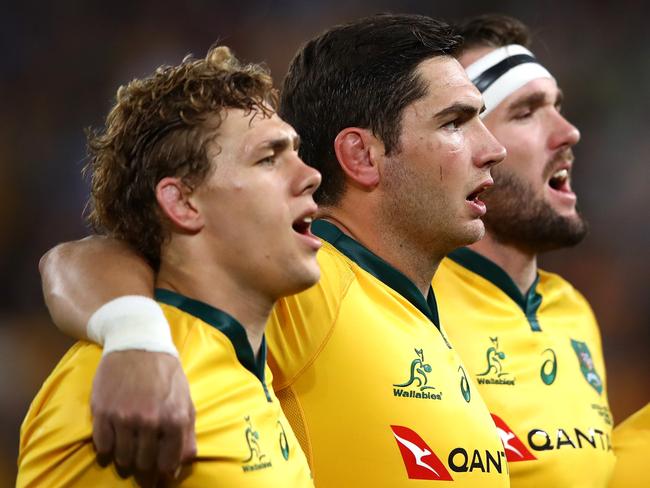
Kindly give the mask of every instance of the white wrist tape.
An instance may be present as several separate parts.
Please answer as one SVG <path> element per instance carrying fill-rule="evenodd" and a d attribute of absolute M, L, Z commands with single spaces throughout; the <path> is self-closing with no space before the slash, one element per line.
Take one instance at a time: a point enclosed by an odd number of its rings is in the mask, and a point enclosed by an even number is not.
<path fill-rule="evenodd" d="M 158 303 L 152 299 L 142 296 L 123 296 L 109 302 L 100 307 L 91 317 L 87 325 L 87 333 L 90 340 L 104 347 L 103 355 L 111 352 L 136 349 L 154 352 L 163 352 L 178 357 L 178 353 L 172 339 L 168 323 Z"/>

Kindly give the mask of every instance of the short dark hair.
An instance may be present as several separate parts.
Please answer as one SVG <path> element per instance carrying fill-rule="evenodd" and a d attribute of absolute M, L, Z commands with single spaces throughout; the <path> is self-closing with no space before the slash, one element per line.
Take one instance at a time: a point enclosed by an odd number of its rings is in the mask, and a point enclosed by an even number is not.
<path fill-rule="evenodd" d="M 387 155 L 398 148 L 402 114 L 405 107 L 426 94 L 427 87 L 415 72 L 421 62 L 436 56 L 454 55 L 461 41 L 448 24 L 425 16 L 401 14 L 379 14 L 346 24 L 333 27 L 305 44 L 294 57 L 282 87 L 279 112 L 280 116 L 294 127 L 301 137 L 300 155 L 306 163 L 318 169 L 323 175 L 323 181 L 314 198 L 322 205 L 336 205 L 344 192 L 344 175 L 335 155 L 333 142 L 340 131 L 347 127 L 359 127 L 369 129 L 384 143 Z"/>
<path fill-rule="evenodd" d="M 155 192 L 156 185 L 163 177 L 178 176 L 190 187 L 194 188 L 203 182 L 213 167 L 208 156 L 208 142 L 213 142 L 226 109 L 236 108 L 251 112 L 272 113 L 277 101 L 277 95 L 268 71 L 259 65 L 243 64 L 224 46 L 215 46 L 209 50 L 204 59 L 187 58 L 179 65 L 160 67 L 150 76 L 132 81 L 118 89 L 115 104 L 108 115 L 103 131 L 88 131 L 89 160 L 84 170 L 91 175 L 91 194 L 88 219 L 96 230 L 127 242 L 144 255 L 156 267 L 159 262 L 161 246 L 169 234 L 159 212 Z"/>
<path fill-rule="evenodd" d="M 518 44 L 527 48 L 531 48 L 532 40 L 530 30 L 526 25 L 517 19 L 512 17 L 500 14 L 485 14 L 464 20 L 457 24 L 457 30 L 463 39 L 462 52 L 477 47 L 484 46 L 488 46 L 497 48 L 512 44 Z"/>

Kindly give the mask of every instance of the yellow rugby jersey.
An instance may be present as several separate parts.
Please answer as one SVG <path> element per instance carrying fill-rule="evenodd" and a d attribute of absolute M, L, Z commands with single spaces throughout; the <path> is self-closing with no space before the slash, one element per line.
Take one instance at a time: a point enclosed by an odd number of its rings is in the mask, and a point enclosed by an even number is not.
<path fill-rule="evenodd" d="M 614 429 L 613 436 L 613 445 L 617 460 L 613 475 L 609 485 L 610 488 L 646 488 L 650 486 L 650 474 L 648 470 L 648 461 L 650 457 L 650 402 L 640 410 L 629 417 Z"/>
<path fill-rule="evenodd" d="M 438 297 L 444 329 L 462 357 L 472 381 L 478 388 L 497 424 L 510 465 L 512 487 L 606 487 L 616 461 L 611 446 L 612 420 L 608 404 L 604 364 L 598 327 L 588 303 L 570 284 L 557 275 L 539 270 L 536 281 L 524 297 L 509 276 L 496 264 L 465 247 L 455 251 L 442 262 L 433 280 L 433 286 Z"/>
<path fill-rule="evenodd" d="M 182 472 L 178 485 L 188 487 L 226 486 L 247 487 L 314 487 L 305 457 L 271 389 L 271 377 L 265 359 L 265 342 L 256 361 L 242 326 L 231 316 L 206 304 L 166 290 L 156 290 L 156 296 L 171 326 L 172 336 L 188 379 L 196 411 L 197 456 L 194 462 Z M 97 464 L 92 443 L 92 422 L 90 410 L 90 398 L 93 377 L 101 356 L 101 349 L 89 343 L 79 342 L 70 349 L 46 381 L 31 406 L 21 429 L 18 487 L 90 486 L 94 487 L 135 486 L 133 478 L 126 480 L 119 478 L 113 467 L 103 468 Z"/>
<path fill-rule="evenodd" d="M 477 487 L 508 487 L 509 482 L 504 450 L 488 411 L 478 393 L 468 382 L 466 372 L 456 351 L 450 347 L 437 326 L 437 310 L 433 292 L 426 301 L 415 285 L 402 274 L 331 224 L 320 220 L 313 225 L 313 232 L 326 241 L 318 256 L 321 269 L 321 282 L 304 292 L 281 300 L 275 308 L 267 333 L 269 344 L 269 365 L 273 371 L 275 391 L 307 455 L 317 487 L 422 487 L 422 480 L 446 480 L 450 486 Z"/>

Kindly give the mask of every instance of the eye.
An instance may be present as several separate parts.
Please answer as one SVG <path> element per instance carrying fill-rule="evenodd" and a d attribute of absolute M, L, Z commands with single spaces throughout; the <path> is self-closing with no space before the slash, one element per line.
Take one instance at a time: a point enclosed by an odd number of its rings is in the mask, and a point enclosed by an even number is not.
<path fill-rule="evenodd" d="M 453 131 L 458 130 L 462 122 L 461 120 L 457 118 L 444 124 L 441 128 L 448 130 L 452 130 Z"/>
<path fill-rule="evenodd" d="M 524 120 L 530 118 L 533 114 L 533 110 L 529 109 L 525 109 L 517 112 L 513 115 L 513 119 L 516 120 Z"/>
<path fill-rule="evenodd" d="M 273 165 L 276 161 L 276 154 L 269 156 L 258 161 L 257 164 L 268 165 Z"/>

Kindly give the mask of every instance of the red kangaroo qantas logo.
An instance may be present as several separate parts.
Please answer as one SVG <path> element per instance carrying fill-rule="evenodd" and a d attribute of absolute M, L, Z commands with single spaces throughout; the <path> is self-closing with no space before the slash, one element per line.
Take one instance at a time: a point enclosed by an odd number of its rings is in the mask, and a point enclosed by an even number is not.
<path fill-rule="evenodd" d="M 494 414 L 491 414 L 497 428 L 498 433 L 504 447 L 506 458 L 508 462 L 514 462 L 532 460 L 536 460 L 536 457 L 530 453 L 523 443 L 515 434 L 512 430 L 501 418 Z"/>
<path fill-rule="evenodd" d="M 433 453 L 431 449 L 421 437 L 415 432 L 407 427 L 391 425 L 391 428 L 406 467 L 408 479 L 436 480 L 441 480 L 454 481 L 449 473 L 437 456 Z"/>

